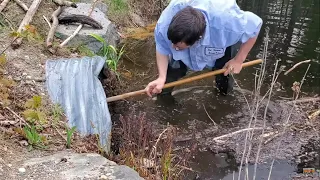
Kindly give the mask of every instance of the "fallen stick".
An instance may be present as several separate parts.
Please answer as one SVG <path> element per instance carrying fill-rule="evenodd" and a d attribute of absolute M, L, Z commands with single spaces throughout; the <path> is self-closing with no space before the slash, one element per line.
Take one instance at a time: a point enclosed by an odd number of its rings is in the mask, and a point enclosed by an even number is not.
<path fill-rule="evenodd" d="M 311 102 L 320 101 L 320 97 L 316 97 L 318 98 L 308 98 L 291 101 L 286 102 L 290 104 L 293 103 L 304 103 Z"/>
<path fill-rule="evenodd" d="M 26 13 L 29 9 L 26 4 L 25 5 L 22 1 L 18 0 L 14 0 Z"/>
<path fill-rule="evenodd" d="M 83 26 L 83 24 L 79 25 L 78 27 L 71 36 L 69 36 L 66 40 L 62 42 L 59 46 L 61 48 L 66 45 L 69 41 L 77 35 Z M 92 5 L 89 13 L 88 14 L 89 18 L 90 17 L 93 11 L 98 0 L 95 0 Z"/>
<path fill-rule="evenodd" d="M 47 19 L 45 15 L 43 15 L 44 20 L 45 20 L 50 28 L 52 27 L 50 21 Z"/>
<path fill-rule="evenodd" d="M 300 62 L 295 64 L 294 66 L 284 73 L 284 75 L 286 75 L 292 71 L 300 65 L 302 64 L 311 62 L 311 60 L 304 60 L 306 61 L 302 61 Z"/>
<path fill-rule="evenodd" d="M 0 12 L 2 12 L 2 11 L 6 6 L 10 0 L 3 0 L 1 4 L 0 5 Z"/>
<path fill-rule="evenodd" d="M 204 109 L 209 119 L 213 122 L 216 127 L 217 125 L 217 124 L 211 117 L 208 113 L 206 109 L 204 103 L 203 105 Z"/>
<path fill-rule="evenodd" d="M 21 122 L 25 123 L 26 126 L 30 127 L 26 121 L 16 113 L 8 107 L 7 106 L 3 106 L 5 105 L 0 101 L 0 105 L 1 105 L 6 109 L 11 112 L 15 117 L 16 115 L 16 118 L 18 118 L 20 122 L 20 126 L 21 126 Z"/>
<path fill-rule="evenodd" d="M 34 0 L 26 14 L 19 27 L 17 31 L 19 33 L 20 33 L 25 30 L 25 26 L 29 24 L 32 20 L 32 19 L 36 12 L 42 0 Z M 12 44 L 12 48 L 15 49 L 19 47 L 21 45 L 22 41 L 22 39 L 24 38 L 20 37 L 13 43 Z"/>
<path fill-rule="evenodd" d="M 47 36 L 46 42 L 47 48 L 51 48 L 53 43 L 54 34 L 58 25 L 59 22 L 58 17 L 60 14 L 62 10 L 61 6 L 59 6 L 57 10 L 55 10 L 52 14 L 52 19 L 53 21 L 51 27 Z"/>
<path fill-rule="evenodd" d="M 224 138 L 229 137 L 242 132 L 253 130 L 261 130 L 264 128 L 262 127 L 259 127 L 255 128 L 248 128 L 240 130 L 227 134 L 217 137 L 213 138 L 214 141 Z"/>
<path fill-rule="evenodd" d="M 63 0 L 53 0 L 53 2 L 60 6 L 66 6 L 70 7 L 77 8 L 77 6 L 74 2 Z"/>

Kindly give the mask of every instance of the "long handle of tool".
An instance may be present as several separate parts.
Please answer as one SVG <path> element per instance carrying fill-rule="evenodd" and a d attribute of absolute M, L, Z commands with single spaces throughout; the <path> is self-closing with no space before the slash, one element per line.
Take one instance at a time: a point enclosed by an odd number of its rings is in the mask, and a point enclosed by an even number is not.
<path fill-rule="evenodd" d="M 227 70 L 225 69 L 220 69 L 218 70 L 217 70 L 206 73 L 191 77 L 179 80 L 174 82 L 168 83 L 164 85 L 164 89 L 192 82 L 198 80 L 213 76 L 224 73 Z M 110 102 L 119 100 L 134 96 L 135 96 L 147 93 L 146 92 L 144 88 L 143 90 L 140 90 L 122 94 L 120 95 L 114 96 L 107 98 L 107 102 Z M 245 67 L 251 66 L 262 63 L 262 61 L 261 59 L 257 59 L 257 60 L 250 61 L 242 64 L 243 69 Z"/>

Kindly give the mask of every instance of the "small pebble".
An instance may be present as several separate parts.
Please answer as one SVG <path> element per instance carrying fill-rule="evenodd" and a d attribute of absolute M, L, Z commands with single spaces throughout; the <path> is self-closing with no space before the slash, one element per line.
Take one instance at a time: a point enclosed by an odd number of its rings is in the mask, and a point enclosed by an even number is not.
<path fill-rule="evenodd" d="M 103 175 L 101 175 L 100 179 L 103 180 L 107 180 L 108 179 L 107 176 Z"/>
<path fill-rule="evenodd" d="M 9 164 L 6 166 L 11 167 L 12 167 L 12 164 Z"/>
<path fill-rule="evenodd" d="M 21 81 L 21 78 L 19 77 L 13 79 L 16 81 Z"/>
<path fill-rule="evenodd" d="M 19 172 L 21 173 L 25 173 L 26 171 L 26 169 L 24 168 L 19 168 Z"/>
<path fill-rule="evenodd" d="M 26 76 L 27 81 L 28 80 L 31 80 L 33 78 L 30 76 Z"/>
<path fill-rule="evenodd" d="M 22 76 L 27 76 L 27 73 L 23 73 Z"/>

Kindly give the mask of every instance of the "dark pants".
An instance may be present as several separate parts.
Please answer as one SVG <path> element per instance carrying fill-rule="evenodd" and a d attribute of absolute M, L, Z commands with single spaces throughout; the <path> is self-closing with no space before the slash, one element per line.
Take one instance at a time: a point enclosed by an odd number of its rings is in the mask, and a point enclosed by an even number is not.
<path fill-rule="evenodd" d="M 226 95 L 231 91 L 232 91 L 234 83 L 234 80 L 231 75 L 224 76 L 223 74 L 220 74 L 215 76 L 216 80 L 216 86 L 221 94 Z M 174 68 L 169 65 L 168 68 L 167 72 L 166 83 L 170 83 L 171 82 L 176 81 L 185 76 L 187 72 L 187 67 L 183 62 L 179 60 L 177 63 L 179 63 L 179 67 L 178 68 Z M 222 69 L 227 62 L 233 58 L 234 58 L 237 53 L 240 46 L 240 44 L 237 44 L 226 48 L 225 55 L 221 58 L 216 60 L 215 66 L 214 66 L 212 70 Z M 171 94 L 172 91 L 174 87 L 170 88 L 168 88 L 164 89 L 160 95 L 166 95 Z"/>

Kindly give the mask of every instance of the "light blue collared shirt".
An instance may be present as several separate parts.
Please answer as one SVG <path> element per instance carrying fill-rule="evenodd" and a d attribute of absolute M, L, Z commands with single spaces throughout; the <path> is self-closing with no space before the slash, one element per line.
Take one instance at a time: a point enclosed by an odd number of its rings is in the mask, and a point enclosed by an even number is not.
<path fill-rule="evenodd" d="M 162 54 L 171 56 L 175 60 L 182 60 L 187 67 L 195 71 L 203 70 L 206 67 L 214 67 L 215 61 L 224 56 L 226 48 L 239 42 L 244 43 L 249 39 L 258 35 L 259 32 L 262 25 L 262 19 L 251 12 L 241 10 L 235 0 L 171 0 L 170 3 L 162 13 L 158 21 L 154 32 L 157 51 Z M 175 50 L 172 46 L 172 42 L 168 39 L 167 34 L 168 28 L 172 18 L 177 12 L 187 6 L 190 6 L 199 10 L 205 15 L 206 25 L 205 33 L 201 40 L 197 42 L 189 48 L 182 50 Z"/>

